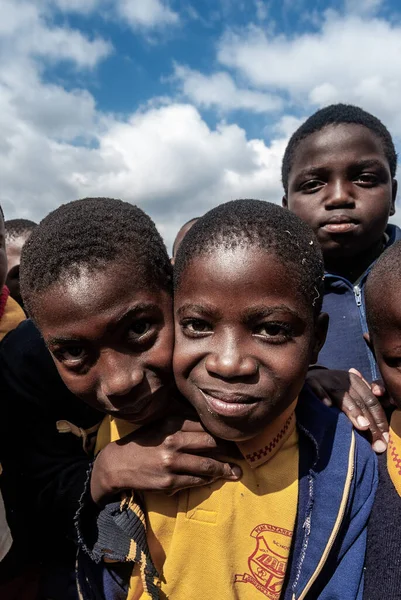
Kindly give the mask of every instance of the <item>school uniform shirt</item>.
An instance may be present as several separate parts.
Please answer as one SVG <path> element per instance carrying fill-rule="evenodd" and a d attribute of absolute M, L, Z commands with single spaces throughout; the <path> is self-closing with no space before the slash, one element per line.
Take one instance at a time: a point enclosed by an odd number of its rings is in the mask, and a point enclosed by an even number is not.
<path fill-rule="evenodd" d="M 10 296 L 7 286 L 4 286 L 1 294 L 0 295 L 0 341 L 4 338 L 6 334 L 17 327 L 26 317 L 24 312 L 17 302 Z"/>
<path fill-rule="evenodd" d="M 352 367 L 358 369 L 368 382 L 379 380 L 380 376 L 374 356 L 363 338 L 363 334 L 368 332 L 366 318 L 364 289 L 368 274 L 374 263 L 373 262 L 357 282 L 353 283 L 343 277 L 329 272 L 325 272 L 323 306 L 322 310 L 328 313 L 330 318 L 327 336 L 324 346 L 319 354 L 319 364 L 330 369 L 347 370 Z M 388 225 L 386 230 L 385 249 L 401 238 L 401 229 L 394 225 Z"/>
<path fill-rule="evenodd" d="M 149 493 L 143 495 L 147 518 L 147 536 L 150 553 L 161 580 L 161 597 L 183 600 L 190 598 L 229 598 L 245 600 L 267 597 L 271 600 L 279 600 L 286 572 L 297 513 L 299 454 L 294 403 L 260 434 L 251 440 L 237 444 L 243 458 L 235 461 L 243 469 L 242 479 L 236 482 L 217 481 L 209 485 L 182 491 L 170 497 L 163 494 Z M 127 435 L 130 425 L 107 417 L 98 434 L 98 449 L 117 435 Z M 129 600 L 147 600 L 152 597 L 143 589 L 140 566 L 136 565 L 133 571 L 127 596 Z"/>
<path fill-rule="evenodd" d="M 366 525 L 372 506 L 377 484 L 377 461 L 369 443 L 353 430 L 349 420 L 335 409 L 326 408 L 305 385 L 300 394 L 296 409 L 296 429 L 298 437 L 299 458 L 297 515 L 292 537 L 290 554 L 280 600 L 362 600 L 364 579 L 363 570 L 366 547 Z M 154 599 L 166 598 L 154 583 L 154 567 L 147 559 L 149 555 L 144 515 L 135 510 L 135 505 L 117 498 L 100 510 L 91 500 L 89 478 L 75 519 L 80 547 L 77 564 L 77 579 L 83 600 L 127 600 L 132 561 L 140 562 L 144 568 L 142 576 Z M 245 578 L 265 575 L 263 552 L 259 553 L 266 539 L 268 544 L 280 549 L 281 540 L 276 539 L 277 545 L 272 543 L 262 530 L 249 530 L 252 511 L 245 506 L 241 518 L 248 529 L 237 537 L 203 547 L 196 563 L 197 577 L 188 599 L 231 598 L 227 593 L 219 594 L 215 585 L 211 597 L 204 596 L 204 579 L 209 578 L 218 543 L 220 561 L 224 553 L 228 562 L 236 560 L 245 538 L 253 543 L 252 552 L 247 548 L 247 568 L 233 567 L 238 585 L 253 591 L 252 598 L 270 597 L 266 586 L 263 592 L 252 583 L 244 583 Z M 194 555 L 190 540 L 176 560 L 191 565 Z M 265 517 L 262 506 L 258 523 L 270 525 L 272 521 Z M 262 570 L 253 572 L 254 558 Z M 236 487 L 239 482 L 224 482 L 224 485 Z M 215 528 L 215 524 L 202 522 L 201 526 Z M 231 581 L 229 592 L 237 589 Z M 186 502 L 185 510 L 194 508 Z M 226 515 L 231 515 L 227 506 Z"/>

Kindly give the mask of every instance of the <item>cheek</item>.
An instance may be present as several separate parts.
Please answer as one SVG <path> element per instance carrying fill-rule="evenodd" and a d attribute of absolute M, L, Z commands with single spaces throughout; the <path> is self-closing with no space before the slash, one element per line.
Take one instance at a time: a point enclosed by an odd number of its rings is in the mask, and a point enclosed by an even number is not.
<path fill-rule="evenodd" d="M 54 359 L 57 370 L 64 383 L 70 392 L 91 406 L 96 408 L 100 408 L 97 399 L 97 380 L 92 370 L 87 375 L 77 375 L 64 368 L 58 361 Z"/>

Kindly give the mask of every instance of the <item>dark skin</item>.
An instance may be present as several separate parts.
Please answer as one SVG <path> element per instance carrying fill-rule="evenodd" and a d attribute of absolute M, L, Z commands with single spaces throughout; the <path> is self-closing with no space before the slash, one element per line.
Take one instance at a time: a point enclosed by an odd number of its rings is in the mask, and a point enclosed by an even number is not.
<path fill-rule="evenodd" d="M 380 318 L 375 319 L 375 327 L 367 337 L 367 341 L 371 346 L 378 364 L 383 381 L 394 404 L 401 410 L 401 309 L 399 301 L 401 290 L 400 282 L 397 278 L 391 277 L 390 282 L 386 279 L 386 294 L 382 294 L 381 290 L 369 289 L 370 298 L 369 302 L 370 306 L 375 304 L 381 307 L 380 314 Z"/>
<path fill-rule="evenodd" d="M 204 256 L 195 257 L 185 269 L 174 299 L 175 329 L 174 372 L 178 388 L 196 409 L 204 425 L 211 433 L 224 439 L 237 442 L 247 440 L 258 434 L 295 400 L 303 386 L 309 364 L 315 361 L 325 338 L 328 320 L 324 313 L 315 318 L 310 300 L 300 295 L 299 284 L 294 267 L 285 264 L 274 254 L 250 246 L 232 251 L 222 248 Z"/>
<path fill-rule="evenodd" d="M 190 486 L 203 485 L 219 478 L 238 479 L 239 471 L 227 463 L 220 462 L 211 457 L 221 450 L 214 438 L 205 431 L 197 420 L 176 401 L 177 395 L 171 372 L 173 340 L 172 298 L 166 291 L 152 287 L 149 282 L 139 281 L 128 268 L 116 261 L 95 272 L 88 272 L 83 268 L 78 277 L 67 277 L 35 297 L 34 317 L 58 369 L 59 374 L 70 391 L 93 407 L 115 417 L 124 419 L 143 427 L 119 442 L 108 444 L 95 461 L 91 482 L 92 498 L 99 504 L 121 490 L 130 488 L 171 492 Z"/>
<path fill-rule="evenodd" d="M 336 273 L 353 282 L 361 276 L 383 250 L 383 236 L 389 217 L 394 214 L 397 183 L 391 176 L 390 168 L 380 139 L 366 127 L 352 124 L 341 124 L 328 126 L 304 139 L 297 147 L 288 180 L 288 193 L 283 199 L 283 205 L 295 213 L 312 227 L 322 248 L 326 270 Z"/>
<path fill-rule="evenodd" d="M 19 272 L 21 253 L 23 247 L 30 235 L 30 231 L 19 236 L 7 239 L 6 247 L 8 266 L 6 284 L 9 288 L 11 297 L 23 307 L 23 303 L 20 291 Z"/>
<path fill-rule="evenodd" d="M 381 139 L 366 127 L 353 124 L 340 124 L 328 126 L 302 140 L 296 150 L 288 181 L 288 191 L 283 200 L 283 206 L 289 208 L 312 227 L 321 245 L 327 270 L 355 282 L 381 253 L 384 246 L 384 233 L 389 217 L 394 214 L 397 183 L 392 177 Z M 385 392 L 379 381 L 369 386 L 358 372 L 324 371 L 311 371 L 307 380 L 319 396 L 329 402 L 333 402 L 340 406 L 358 429 L 370 429 L 374 449 L 380 453 L 386 449 L 388 438 L 388 423 L 376 396 L 383 396 Z"/>

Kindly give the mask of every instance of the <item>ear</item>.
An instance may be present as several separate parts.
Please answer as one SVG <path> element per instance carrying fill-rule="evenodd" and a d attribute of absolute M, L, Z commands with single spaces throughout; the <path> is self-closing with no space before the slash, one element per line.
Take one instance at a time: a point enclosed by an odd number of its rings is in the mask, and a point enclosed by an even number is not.
<path fill-rule="evenodd" d="M 369 333 L 365 333 L 364 332 L 363 337 L 367 345 L 374 355 L 374 349 L 371 338 Z"/>
<path fill-rule="evenodd" d="M 393 179 L 392 182 L 392 198 L 390 210 L 390 216 L 394 215 L 395 213 L 395 206 L 396 198 L 397 194 L 398 184 L 397 180 Z"/>
<path fill-rule="evenodd" d="M 175 258 L 173 257 L 171 257 L 170 262 L 172 266 L 174 266 L 175 260 Z"/>
<path fill-rule="evenodd" d="M 286 196 L 285 194 L 282 198 L 282 207 L 284 208 L 288 208 L 288 201 Z"/>
<path fill-rule="evenodd" d="M 314 364 L 318 361 L 318 357 L 319 353 L 323 346 L 325 342 L 327 334 L 329 322 L 329 315 L 326 313 L 320 313 L 316 320 L 315 324 L 315 328 L 314 343 L 312 349 L 312 353 L 311 360 L 310 364 Z"/>

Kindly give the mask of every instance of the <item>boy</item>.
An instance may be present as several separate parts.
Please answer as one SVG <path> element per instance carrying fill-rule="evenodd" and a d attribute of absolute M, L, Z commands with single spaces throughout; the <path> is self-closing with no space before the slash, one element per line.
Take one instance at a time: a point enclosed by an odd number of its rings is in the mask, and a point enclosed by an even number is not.
<path fill-rule="evenodd" d="M 37 224 L 32 221 L 25 219 L 13 219 L 5 222 L 6 243 L 6 247 L 8 266 L 8 270 L 6 284 L 10 291 L 11 297 L 22 307 L 23 307 L 19 283 L 19 269 L 21 253 L 23 246 L 33 231 Z"/>
<path fill-rule="evenodd" d="M 379 457 L 379 485 L 368 529 L 368 541 L 366 561 L 366 588 L 364 598 L 368 600 L 395 600 L 400 597 L 401 581 L 401 469 L 401 375 L 400 371 L 401 359 L 401 314 L 399 301 L 401 290 L 401 244 L 399 240 L 381 256 L 373 267 L 368 277 L 365 290 L 366 304 L 370 341 L 384 384 L 397 408 L 391 416 L 390 429 L 390 439 L 387 453 Z"/>
<path fill-rule="evenodd" d="M 8 332 L 16 327 L 19 323 L 25 319 L 25 315 L 13 298 L 10 295 L 10 291 L 6 284 L 7 270 L 7 262 L 6 245 L 5 241 L 6 235 L 5 229 L 4 216 L 0 206 L 0 339 L 1 341 Z"/>
<path fill-rule="evenodd" d="M 70 203 L 59 208 L 45 218 L 32 234 L 23 250 L 21 265 L 21 283 L 27 308 L 37 320 L 41 334 L 29 320 L 5 339 L 1 348 L 2 399 L 10 422 L 19 422 L 19 436 L 9 429 L 6 433 L 6 460 L 20 476 L 18 482 L 8 481 L 8 494 L 17 500 L 15 526 L 19 534 L 21 551 L 33 524 L 39 523 L 42 557 L 53 580 L 46 582 L 45 597 L 72 598 L 70 587 L 55 576 L 60 566 L 73 564 L 75 553 L 73 519 L 91 464 L 92 442 L 102 415 L 97 409 L 123 415 L 139 425 L 173 411 L 175 388 L 171 372 L 172 336 L 171 264 L 162 240 L 151 220 L 139 208 L 116 199 L 93 198 Z M 99 502 L 104 496 L 134 486 L 171 490 L 223 477 L 233 478 L 231 466 L 203 455 L 217 450 L 215 441 L 194 421 L 166 416 L 155 430 L 134 434 L 122 444 L 109 444 L 94 463 L 90 478 L 92 499 Z M 32 497 L 31 512 L 26 511 L 25 491 L 28 486 Z M 36 531 L 30 538 L 39 539 Z M 51 353 L 44 345 L 41 333 Z"/>
<path fill-rule="evenodd" d="M 329 391 L 329 396 L 336 398 L 338 388 L 347 388 L 350 380 L 353 387 L 347 400 L 359 402 L 367 394 L 369 402 L 374 402 L 374 397 L 356 374 L 340 373 L 353 367 L 358 370 L 369 383 L 377 381 L 379 376 L 375 360 L 363 337 L 367 330 L 364 301 L 364 286 L 371 266 L 384 250 L 401 237 L 400 228 L 388 224 L 388 217 L 394 214 L 397 189 L 396 175 L 397 157 L 390 133 L 377 118 L 358 107 L 339 104 L 329 106 L 316 112 L 293 134 L 287 146 L 282 163 L 282 178 L 284 189 L 283 205 L 307 222 L 313 229 L 322 248 L 325 265 L 325 287 L 323 308 L 331 318 L 326 343 L 319 357 L 320 364 L 337 372 L 313 371 L 310 380 L 319 396 Z M 378 436 L 375 450 L 384 451 L 386 439 Z M 357 411 L 352 417 L 355 426 L 359 427 L 355 417 L 361 413 Z M 379 395 L 381 390 L 374 385 L 372 390 Z M 363 415 L 370 418 L 366 410 Z"/>
<path fill-rule="evenodd" d="M 175 347 L 174 372 L 179 390 L 195 408 L 204 426 L 212 435 L 231 442 L 228 457 L 239 464 L 243 473 L 240 482 L 217 482 L 168 497 L 144 492 L 143 498 L 146 509 L 150 555 L 160 575 L 161 596 L 179 600 L 192 597 L 253 599 L 261 595 L 271 599 L 362 598 L 366 525 L 376 485 L 375 458 L 366 442 L 354 434 L 348 420 L 321 404 L 303 385 L 309 364 L 317 359 L 327 329 L 327 316 L 321 313 L 323 263 L 311 229 L 293 214 L 267 202 L 240 200 L 221 205 L 201 218 L 186 235 L 177 254 L 174 276 Z M 118 559 L 113 540 L 119 526 L 121 539 L 139 543 L 140 537 L 132 528 L 132 512 L 138 517 L 138 505 L 128 500 L 103 510 L 97 524 L 106 526 L 95 545 L 96 558 Z M 139 567 L 135 565 L 127 598 L 157 598 L 156 585 L 144 589 Z M 118 423 L 108 417 L 101 430 L 101 444 L 118 437 Z"/>

